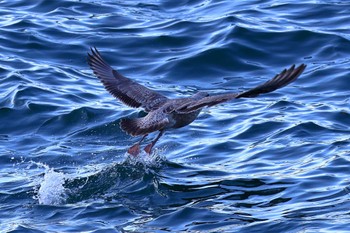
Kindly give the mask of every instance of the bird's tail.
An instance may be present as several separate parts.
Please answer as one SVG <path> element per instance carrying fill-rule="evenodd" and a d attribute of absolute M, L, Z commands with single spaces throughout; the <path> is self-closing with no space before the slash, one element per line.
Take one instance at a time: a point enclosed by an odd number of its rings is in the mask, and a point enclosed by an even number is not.
<path fill-rule="evenodd" d="M 142 135 L 141 131 L 139 130 L 139 126 L 137 126 L 141 124 L 139 124 L 139 120 L 138 118 L 134 119 L 129 119 L 125 118 L 120 121 L 120 125 L 121 129 L 127 133 L 128 134 L 134 136 Z"/>

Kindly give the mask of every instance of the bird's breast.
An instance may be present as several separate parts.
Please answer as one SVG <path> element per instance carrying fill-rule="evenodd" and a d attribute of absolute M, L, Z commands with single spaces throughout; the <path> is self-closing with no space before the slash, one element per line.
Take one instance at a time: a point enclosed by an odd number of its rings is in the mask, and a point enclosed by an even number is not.
<path fill-rule="evenodd" d="M 170 120 L 173 124 L 172 128 L 179 128 L 187 125 L 191 123 L 196 119 L 200 112 L 200 110 L 195 111 L 190 113 L 182 114 L 177 113 L 173 113 L 169 116 L 170 118 Z"/>

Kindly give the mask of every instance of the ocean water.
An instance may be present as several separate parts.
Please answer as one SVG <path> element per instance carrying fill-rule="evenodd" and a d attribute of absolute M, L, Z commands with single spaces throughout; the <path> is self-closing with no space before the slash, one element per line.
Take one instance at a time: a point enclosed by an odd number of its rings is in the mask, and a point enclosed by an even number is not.
<path fill-rule="evenodd" d="M 201 0 L 101 1 L 79 0 L 46 1 L 2 0 L 0 7 L 0 232 L 252 232 L 350 232 L 350 6 L 349 1 L 316 0 L 304 1 L 219 1 Z M 143 153 L 137 158 L 128 156 L 127 149 L 139 139 L 126 135 L 119 127 L 119 120 L 125 117 L 137 117 L 141 110 L 129 108 L 113 98 L 94 75 L 87 65 L 87 53 L 91 46 L 96 46 L 108 62 L 126 76 L 171 98 L 188 96 L 201 89 L 211 93 L 238 92 L 258 85 L 293 64 L 307 63 L 307 69 L 297 81 L 280 90 L 251 99 L 241 99 L 205 109 L 194 123 L 183 128 L 169 131 L 163 136 L 150 156 Z"/>

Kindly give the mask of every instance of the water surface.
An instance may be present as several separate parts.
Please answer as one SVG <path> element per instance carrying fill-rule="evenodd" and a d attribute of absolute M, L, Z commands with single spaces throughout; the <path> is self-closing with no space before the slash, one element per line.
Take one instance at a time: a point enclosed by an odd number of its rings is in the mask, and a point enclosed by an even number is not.
<path fill-rule="evenodd" d="M 104 1 L 11 1 L 0 2 L 0 150 L 0 229 L 4 232 L 343 232 L 349 232 L 350 116 L 350 68 L 350 4 L 346 1 L 255 1 Z M 127 76 L 171 98 L 188 96 L 201 89 L 213 93 L 239 91 L 258 85 L 293 64 L 307 63 L 307 69 L 296 82 L 282 89 L 255 99 L 242 99 L 205 109 L 194 123 L 186 127 L 168 132 L 164 135 L 151 156 L 142 155 L 138 158 L 130 158 L 126 152 L 128 147 L 137 141 L 120 130 L 118 121 L 125 116 L 137 117 L 140 110 L 130 109 L 114 99 L 91 72 L 85 60 L 90 46 L 96 46 L 111 65 Z"/>

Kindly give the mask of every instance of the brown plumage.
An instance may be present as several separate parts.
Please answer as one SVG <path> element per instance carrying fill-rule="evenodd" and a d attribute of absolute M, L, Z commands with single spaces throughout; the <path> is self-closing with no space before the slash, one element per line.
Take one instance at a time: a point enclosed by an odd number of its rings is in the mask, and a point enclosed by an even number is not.
<path fill-rule="evenodd" d="M 143 135 L 142 139 L 128 150 L 129 154 L 137 155 L 139 152 L 139 146 L 142 141 L 148 134 L 156 131 L 160 132 L 156 139 L 144 148 L 146 152 L 150 153 L 153 146 L 162 135 L 166 129 L 173 128 L 180 128 L 193 122 L 204 107 L 209 107 L 220 103 L 239 98 L 252 98 L 264 93 L 268 93 L 283 87 L 296 80 L 304 70 L 306 65 L 302 64 L 296 68 L 293 64 L 289 69 L 285 69 L 279 74 L 272 79 L 252 89 L 239 93 L 230 93 L 211 95 L 205 92 L 200 92 L 188 98 L 170 99 L 123 76 L 106 63 L 96 48 L 91 49 L 91 54 L 88 52 L 88 63 L 96 76 L 99 78 L 107 90 L 114 96 L 128 106 L 136 108 L 141 107 L 148 113 L 145 117 L 133 119 L 122 119 L 120 123 L 121 129 L 133 136 Z"/>

